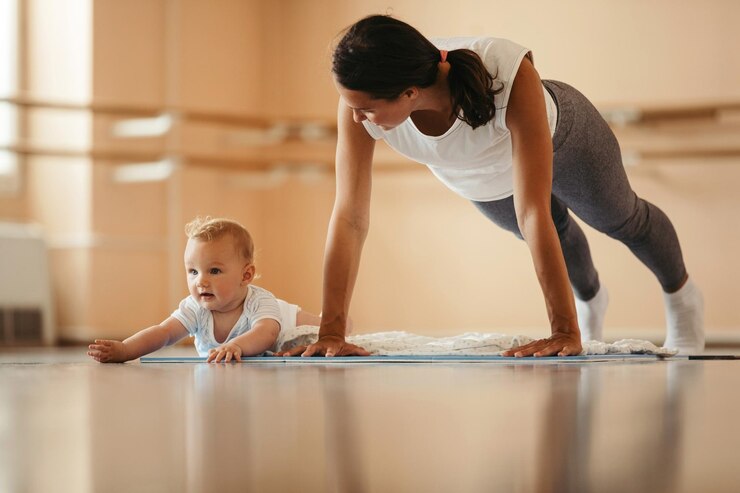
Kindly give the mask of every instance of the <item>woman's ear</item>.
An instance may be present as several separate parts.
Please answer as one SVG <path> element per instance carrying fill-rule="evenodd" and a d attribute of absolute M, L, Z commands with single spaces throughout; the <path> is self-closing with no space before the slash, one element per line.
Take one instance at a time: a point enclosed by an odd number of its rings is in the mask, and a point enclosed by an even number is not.
<path fill-rule="evenodd" d="M 409 98 L 411 100 L 416 99 L 419 95 L 419 88 L 415 86 L 413 86 L 405 90 L 402 94 L 402 96 L 405 97 Z"/>
<path fill-rule="evenodd" d="M 243 269 L 243 273 L 242 284 L 248 284 L 254 280 L 255 273 L 256 269 L 254 265 L 250 263 L 245 265 Z"/>

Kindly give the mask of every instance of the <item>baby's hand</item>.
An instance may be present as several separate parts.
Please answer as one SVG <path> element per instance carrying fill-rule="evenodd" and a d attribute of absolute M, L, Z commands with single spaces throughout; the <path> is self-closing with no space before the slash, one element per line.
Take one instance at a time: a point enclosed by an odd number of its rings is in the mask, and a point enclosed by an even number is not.
<path fill-rule="evenodd" d="M 125 346 L 122 342 L 113 340 L 104 340 L 96 339 L 94 343 L 88 346 L 89 350 L 87 354 L 97 361 L 102 363 L 111 362 L 122 362 L 127 361 Z"/>
<path fill-rule="evenodd" d="M 228 342 L 214 349 L 209 350 L 209 355 L 206 362 L 214 362 L 218 363 L 222 361 L 226 362 L 230 362 L 233 360 L 241 362 L 242 348 L 233 342 Z"/>

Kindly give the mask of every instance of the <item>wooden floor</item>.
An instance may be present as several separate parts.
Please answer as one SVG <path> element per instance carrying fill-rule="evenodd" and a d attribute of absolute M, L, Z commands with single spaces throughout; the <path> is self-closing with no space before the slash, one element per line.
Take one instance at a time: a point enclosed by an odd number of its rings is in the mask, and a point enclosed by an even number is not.
<path fill-rule="evenodd" d="M 535 365 L 485 364 L 251 365 L 167 364 L 98 364 L 87 360 L 83 349 L 21 350 L 0 352 L 0 492 L 219 492 L 223 491 L 460 492 L 496 491 L 507 492 L 642 492 L 739 492 L 740 483 L 740 361 L 672 361 Z M 176 354 L 193 355 L 181 347 Z"/>

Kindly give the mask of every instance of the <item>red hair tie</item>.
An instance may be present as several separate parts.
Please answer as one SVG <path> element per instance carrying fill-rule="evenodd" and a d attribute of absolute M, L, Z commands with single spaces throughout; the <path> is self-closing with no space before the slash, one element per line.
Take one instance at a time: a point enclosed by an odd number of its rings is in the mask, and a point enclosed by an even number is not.
<path fill-rule="evenodd" d="M 440 50 L 440 55 L 441 61 L 442 63 L 446 62 L 448 51 L 446 50 Z"/>

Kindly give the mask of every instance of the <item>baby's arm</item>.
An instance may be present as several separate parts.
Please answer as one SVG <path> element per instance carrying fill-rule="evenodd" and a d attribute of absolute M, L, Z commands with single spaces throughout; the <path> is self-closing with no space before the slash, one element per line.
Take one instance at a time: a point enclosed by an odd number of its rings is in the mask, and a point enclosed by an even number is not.
<path fill-rule="evenodd" d="M 135 359 L 177 342 L 189 333 L 180 321 L 173 317 L 169 317 L 162 323 L 142 330 L 123 341 L 96 339 L 94 343 L 89 345 L 89 350 L 87 354 L 97 361 L 102 362 L 123 362 Z"/>
<path fill-rule="evenodd" d="M 251 356 L 258 355 L 270 349 L 275 343 L 278 337 L 280 330 L 280 324 L 274 319 L 265 318 L 256 322 L 249 331 L 223 344 L 217 348 L 210 350 L 207 362 L 218 362 L 222 361 L 229 362 L 233 359 L 241 362 L 241 356 Z"/>

